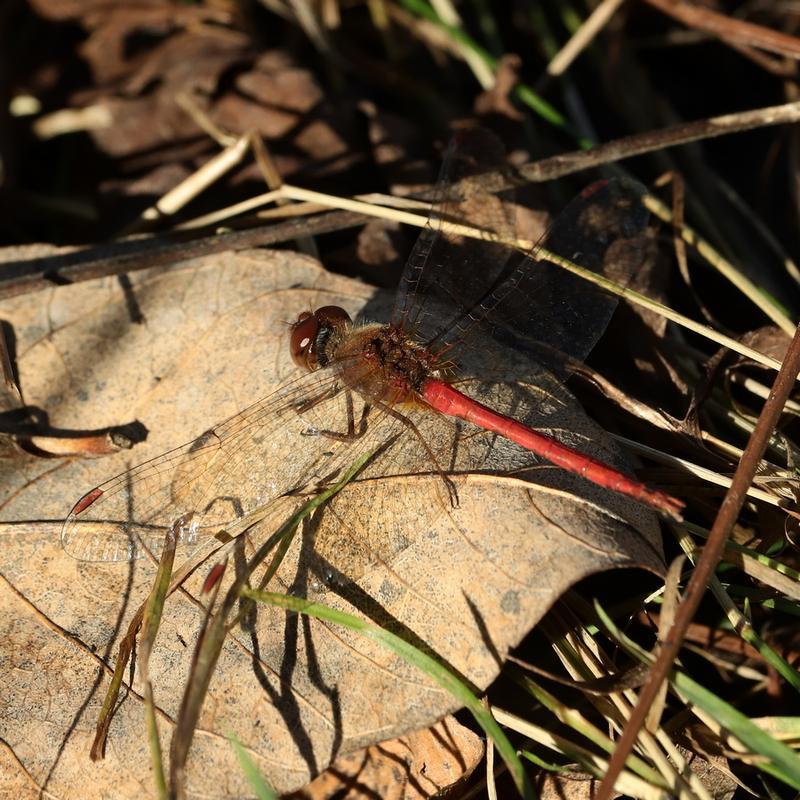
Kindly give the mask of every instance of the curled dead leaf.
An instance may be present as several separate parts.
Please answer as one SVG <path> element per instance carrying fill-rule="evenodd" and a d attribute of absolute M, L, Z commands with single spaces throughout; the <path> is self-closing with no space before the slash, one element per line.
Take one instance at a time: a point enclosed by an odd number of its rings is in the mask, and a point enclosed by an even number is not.
<path fill-rule="evenodd" d="M 449 716 L 429 728 L 377 744 L 337 759 L 325 772 L 300 791 L 287 796 L 287 800 L 321 800 L 335 796 L 345 796 L 353 800 L 379 797 L 385 800 L 422 800 L 454 788 L 468 779 L 483 756 L 484 746 L 481 737 Z"/>
<path fill-rule="evenodd" d="M 661 570 L 660 535 L 651 512 L 479 434 L 461 438 L 458 459 L 483 450 L 483 469 L 455 476 L 460 504 L 433 517 L 426 511 L 442 488 L 440 477 L 404 471 L 365 473 L 297 537 L 277 576 L 285 587 L 379 622 L 432 652 L 480 689 L 494 680 L 505 657 L 571 583 L 600 570 L 636 566 Z M 131 289 L 144 323 L 131 319 L 129 298 L 112 278 L 49 290 L 46 303 L 12 298 L 1 308 L 20 340 L 19 380 L 29 402 L 46 405 L 54 426 L 93 429 L 138 419 L 151 434 L 132 451 L 101 459 L 48 462 L 26 456 L 2 462 L 3 520 L 60 520 L 79 495 L 112 474 L 200 433 L 212 422 L 237 412 L 297 373 L 286 352 L 287 325 L 300 310 L 335 303 L 374 319 L 386 318 L 389 300 L 358 283 L 328 274 L 309 258 L 276 252 L 228 253 L 166 271 L 131 274 Z M 230 632 L 205 704 L 187 769 L 190 791 L 243 793 L 247 790 L 224 734 L 233 731 L 277 789 L 296 790 L 339 756 L 426 726 L 459 706 L 457 701 L 409 665 L 348 631 L 271 608 L 259 608 L 247 626 Z M 0 709 L 4 737 L 27 772 L 56 792 L 81 781 L 101 795 L 138 796 L 148 771 L 141 689 L 136 679 L 110 728 L 107 761 L 93 766 L 86 757 L 102 692 L 116 640 L 150 586 L 154 567 L 146 562 L 124 565 L 78 562 L 65 555 L 50 529 L 3 537 L 2 657 L 17 680 Z M 521 416 L 603 459 L 620 465 L 619 451 L 583 413 L 565 389 L 525 360 L 470 386 L 483 397 L 516 403 Z M 162 736 L 168 738 L 190 667 L 190 654 L 203 615 L 202 570 L 167 605 L 150 666 Z M 361 578 L 320 585 L 319 560 L 347 576 L 349 550 L 358 536 L 368 552 Z M 302 440 L 288 438 L 267 460 L 252 464 L 251 475 L 268 477 L 271 469 L 299 457 Z M 50 711 L 22 724 L 16 710 L 35 704 Z M 248 534 L 253 543 L 270 532 L 269 524 Z"/>

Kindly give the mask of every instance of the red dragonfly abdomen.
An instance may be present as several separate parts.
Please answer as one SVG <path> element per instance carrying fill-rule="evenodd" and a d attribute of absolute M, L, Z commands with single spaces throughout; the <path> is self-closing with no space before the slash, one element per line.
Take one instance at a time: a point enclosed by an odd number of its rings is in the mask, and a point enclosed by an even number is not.
<path fill-rule="evenodd" d="M 605 488 L 631 497 L 679 520 L 684 503 L 666 493 L 650 488 L 645 484 L 619 471 L 519 422 L 497 412 L 463 394 L 447 383 L 437 379 L 427 379 L 419 393 L 432 408 L 446 415 L 462 419 L 517 443 L 563 469 L 580 475 Z"/>

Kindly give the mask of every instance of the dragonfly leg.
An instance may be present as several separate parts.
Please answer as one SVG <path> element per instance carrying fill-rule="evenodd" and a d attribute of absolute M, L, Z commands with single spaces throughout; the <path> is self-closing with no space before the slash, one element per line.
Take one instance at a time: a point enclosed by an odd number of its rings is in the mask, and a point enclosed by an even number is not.
<path fill-rule="evenodd" d="M 425 450 L 435 470 L 444 483 L 446 487 L 452 508 L 458 508 L 459 504 L 458 494 L 454 483 L 444 470 L 439 464 L 437 459 L 427 442 L 413 422 L 404 415 L 393 408 L 382 403 L 376 404 L 388 414 L 397 419 L 407 427 L 414 434 Z"/>
<path fill-rule="evenodd" d="M 333 398 L 342 390 L 338 383 L 335 383 L 324 391 L 314 397 L 308 398 L 300 402 L 293 404 L 294 409 L 298 415 L 302 415 L 326 400 Z"/>
<path fill-rule="evenodd" d="M 233 510 L 236 518 L 241 518 L 245 514 L 240 498 L 230 495 L 219 495 L 210 500 L 205 507 L 202 512 L 203 515 L 207 515 L 217 503 L 229 503 Z"/>
<path fill-rule="evenodd" d="M 345 390 L 345 397 L 347 417 L 347 432 L 342 432 L 325 429 L 316 431 L 317 434 L 337 441 L 348 442 L 352 442 L 357 440 L 365 435 L 367 431 L 367 421 L 370 409 L 370 405 L 365 403 L 363 407 L 358 426 L 356 428 L 353 394 L 350 390 Z"/>

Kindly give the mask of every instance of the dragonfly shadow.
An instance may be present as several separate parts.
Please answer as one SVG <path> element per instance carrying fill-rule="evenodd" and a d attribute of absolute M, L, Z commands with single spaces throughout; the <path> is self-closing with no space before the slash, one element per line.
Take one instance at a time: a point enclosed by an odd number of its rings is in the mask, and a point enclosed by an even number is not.
<path fill-rule="evenodd" d="M 342 737 L 342 714 L 338 686 L 326 683 L 316 657 L 309 617 L 287 612 L 285 619 L 281 662 L 277 669 L 278 681 L 265 670 L 261 652 L 258 621 L 259 607 L 257 603 L 250 603 L 241 625 L 249 634 L 251 650 L 251 662 L 254 675 L 273 706 L 281 716 L 287 731 L 291 733 L 298 751 L 305 762 L 311 775 L 317 775 L 326 764 L 333 760 L 341 747 Z M 297 697 L 292 688 L 295 673 L 304 666 L 299 657 L 302 648 L 307 655 L 305 667 L 311 683 L 327 698 L 333 723 L 334 737 L 328 759 L 320 758 L 314 751 L 314 733 L 305 729 Z M 300 567 L 293 582 L 286 590 L 290 594 L 304 595 L 309 573 Z M 236 559 L 237 575 L 248 569 L 243 552 L 239 550 Z M 299 646 L 301 634 L 303 638 L 303 648 Z M 310 521 L 303 524 L 314 524 Z"/>
<path fill-rule="evenodd" d="M 474 621 L 476 627 L 480 634 L 483 644 L 485 648 L 497 665 L 498 671 L 502 668 L 504 659 L 498 651 L 492 639 L 489 628 L 482 613 L 474 602 L 465 591 L 463 595 Z"/>
<path fill-rule="evenodd" d="M 337 758 L 345 742 L 343 692 L 357 690 L 358 686 L 341 683 L 341 677 L 330 672 L 330 655 L 322 656 L 319 646 L 320 627 L 330 624 L 299 614 L 287 613 L 284 622 L 279 664 L 270 664 L 259 637 L 264 634 L 264 625 L 259 623 L 258 615 L 263 612 L 256 603 L 249 606 L 242 624 L 250 639 L 252 671 L 270 702 L 280 715 L 310 773 L 315 776 Z M 297 568 L 290 583 L 284 587 L 287 593 L 341 608 L 343 600 L 349 611 L 398 636 L 424 653 L 455 675 L 473 691 L 477 693 L 477 688 L 410 627 L 392 614 L 356 581 L 349 578 L 314 551 L 315 534 L 324 515 L 322 508 L 304 523 Z M 323 754 L 318 751 L 318 735 L 305 724 L 296 686 L 309 683 L 326 699 L 332 734 L 328 752 Z M 237 572 L 247 568 L 243 552 L 238 552 L 235 560 Z M 342 635 L 341 629 L 336 629 L 337 638 Z"/>
<path fill-rule="evenodd" d="M 412 629 L 393 615 L 372 596 L 354 581 L 344 585 L 331 587 L 330 591 L 345 601 L 355 609 L 364 617 L 380 628 L 397 636 L 435 661 L 454 675 L 474 692 L 479 691 L 464 675 L 460 673 L 444 658 Z"/>

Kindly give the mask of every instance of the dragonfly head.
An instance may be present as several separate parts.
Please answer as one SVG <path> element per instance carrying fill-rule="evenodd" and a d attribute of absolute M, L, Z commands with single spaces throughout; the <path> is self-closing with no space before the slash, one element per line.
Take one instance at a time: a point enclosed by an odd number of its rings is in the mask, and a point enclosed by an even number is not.
<path fill-rule="evenodd" d="M 290 348 L 293 361 L 299 366 L 309 371 L 326 366 L 330 359 L 326 348 L 333 334 L 342 333 L 352 324 L 352 320 L 345 310 L 337 306 L 324 306 L 313 312 L 302 312 L 291 328 Z"/>

